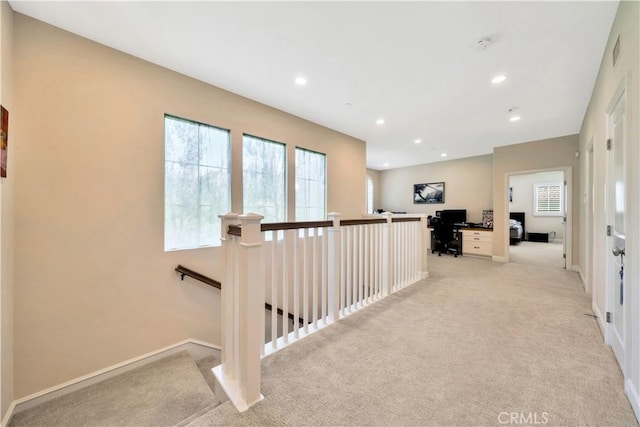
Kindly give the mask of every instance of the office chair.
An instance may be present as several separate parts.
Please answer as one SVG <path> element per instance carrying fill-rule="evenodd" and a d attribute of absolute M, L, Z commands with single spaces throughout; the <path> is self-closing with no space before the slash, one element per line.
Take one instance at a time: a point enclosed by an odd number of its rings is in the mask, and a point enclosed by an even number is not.
<path fill-rule="evenodd" d="M 442 221 L 442 219 L 438 217 L 433 217 L 431 220 L 431 226 L 433 227 L 434 239 L 434 247 L 432 247 L 432 253 L 438 252 L 439 257 L 444 253 L 453 253 L 456 258 L 461 252 L 460 242 L 456 237 L 456 232 L 455 228 L 452 224 Z"/>

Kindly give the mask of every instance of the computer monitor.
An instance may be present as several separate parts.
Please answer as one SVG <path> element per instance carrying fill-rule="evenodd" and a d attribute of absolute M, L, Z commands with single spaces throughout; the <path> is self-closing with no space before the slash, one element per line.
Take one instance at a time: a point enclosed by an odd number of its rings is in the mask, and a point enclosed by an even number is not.
<path fill-rule="evenodd" d="M 441 214 L 442 221 L 447 223 L 452 224 L 466 223 L 467 216 L 466 209 L 459 209 L 455 210 L 442 210 Z"/>

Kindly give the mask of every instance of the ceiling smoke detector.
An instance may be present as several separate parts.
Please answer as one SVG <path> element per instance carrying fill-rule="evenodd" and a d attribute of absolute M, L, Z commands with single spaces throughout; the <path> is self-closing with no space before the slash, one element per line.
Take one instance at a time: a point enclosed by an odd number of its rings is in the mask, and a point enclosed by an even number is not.
<path fill-rule="evenodd" d="M 486 50 L 492 42 L 491 38 L 487 37 L 485 37 L 475 42 L 474 46 L 474 50 L 481 51 Z"/>

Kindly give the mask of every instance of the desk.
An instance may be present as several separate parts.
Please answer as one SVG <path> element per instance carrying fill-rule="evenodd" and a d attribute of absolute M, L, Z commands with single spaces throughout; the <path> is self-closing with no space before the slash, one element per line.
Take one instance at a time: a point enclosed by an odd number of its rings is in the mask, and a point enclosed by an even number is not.
<path fill-rule="evenodd" d="M 492 256 L 492 229 L 471 227 L 459 227 L 454 230 L 454 239 L 462 246 L 462 254 L 469 255 L 474 255 L 490 257 Z M 431 233 L 429 249 L 433 252 L 435 249 L 435 245 L 433 228 L 429 227 Z"/>
<path fill-rule="evenodd" d="M 465 228 L 461 230 L 463 235 L 462 244 L 464 254 L 487 256 L 492 257 L 492 229 L 476 228 Z"/>

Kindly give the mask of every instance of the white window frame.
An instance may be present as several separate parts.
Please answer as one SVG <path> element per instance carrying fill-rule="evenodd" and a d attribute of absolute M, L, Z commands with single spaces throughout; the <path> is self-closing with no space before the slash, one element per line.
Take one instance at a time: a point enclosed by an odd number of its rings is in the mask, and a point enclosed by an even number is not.
<path fill-rule="evenodd" d="M 288 214 L 287 191 L 287 148 L 286 144 L 250 134 L 243 134 L 243 159 L 242 163 L 243 183 L 243 213 L 249 213 L 249 211 L 256 211 L 254 213 L 264 216 L 263 223 L 276 222 L 286 222 Z M 281 147 L 283 151 L 282 174 L 281 182 L 283 191 L 281 203 L 283 209 L 281 218 L 271 218 L 266 209 L 262 208 L 248 207 L 247 198 L 249 193 L 248 188 L 248 178 L 247 174 L 252 172 L 246 169 L 247 165 L 246 153 L 245 149 L 247 141 L 249 139 L 262 142 L 266 144 L 273 144 Z M 274 201 L 274 207 L 277 205 Z"/>
<path fill-rule="evenodd" d="M 564 216 L 564 182 L 545 182 L 543 183 L 535 183 L 533 192 L 534 202 L 534 216 Z M 551 203 L 547 202 L 545 207 L 540 205 L 541 201 L 539 195 L 540 191 L 547 191 L 547 196 L 553 187 L 558 187 L 558 210 L 551 211 Z"/>
<path fill-rule="evenodd" d="M 300 147 L 295 147 L 295 188 L 296 192 L 295 203 L 295 214 L 296 216 L 295 221 L 320 221 L 326 219 L 327 209 L 327 158 L 326 154 Z M 321 182 L 323 192 L 322 197 L 322 214 L 320 217 L 312 218 L 302 218 L 298 213 L 300 208 L 308 208 L 306 207 L 301 207 L 299 203 L 298 191 L 299 187 L 302 184 L 301 179 L 298 175 L 298 169 L 300 165 L 298 163 L 298 152 L 308 153 L 323 157 L 324 181 L 309 179 L 304 179 L 306 181 L 315 181 L 319 183 Z"/>
<path fill-rule="evenodd" d="M 373 214 L 374 212 L 375 185 L 371 176 L 369 175 L 368 175 L 366 176 L 367 180 L 366 194 L 367 196 L 367 214 Z"/>
<path fill-rule="evenodd" d="M 165 184 L 164 207 L 165 211 L 164 228 L 164 251 L 172 251 L 221 246 L 220 235 L 221 229 L 220 220 L 218 216 L 230 211 L 231 207 L 231 136 L 229 130 L 188 119 L 171 115 L 165 113 L 164 120 L 164 141 L 165 157 L 164 161 L 165 169 L 164 174 Z M 176 228 L 169 223 L 170 219 L 169 211 L 174 204 L 170 199 L 171 193 L 168 187 L 170 180 L 179 180 L 179 177 L 170 175 L 171 164 L 198 168 L 197 200 L 192 200 L 195 209 L 197 236 L 190 244 L 181 243 L 177 245 L 175 240 L 171 240 L 171 230 Z M 167 132 L 167 120 L 180 121 L 198 128 L 198 148 L 197 161 L 169 159 L 167 151 L 169 136 Z M 202 185 L 202 172 L 207 169 L 216 170 L 223 173 L 218 177 L 226 179 L 226 191 L 225 198 L 227 202 L 218 212 L 208 215 L 202 211 L 203 206 L 216 204 L 212 201 L 203 200 Z M 200 130 L 204 128 L 226 133 L 226 157 L 226 162 L 221 162 L 220 166 L 205 164 L 206 160 L 203 159 L 202 142 Z M 181 182 L 182 187 L 193 183 Z M 211 235 L 204 233 L 207 229 L 211 230 Z"/>

